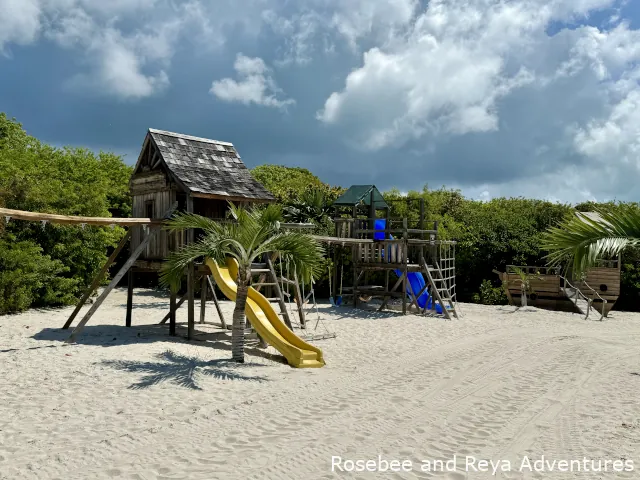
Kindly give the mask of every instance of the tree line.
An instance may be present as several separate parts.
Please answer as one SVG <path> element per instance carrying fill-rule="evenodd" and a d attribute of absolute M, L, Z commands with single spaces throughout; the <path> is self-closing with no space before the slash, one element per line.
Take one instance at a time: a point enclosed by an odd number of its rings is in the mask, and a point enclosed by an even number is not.
<path fill-rule="evenodd" d="M 460 191 L 443 187 L 435 189 L 425 186 L 421 191 L 409 191 L 408 198 L 425 199 L 425 211 L 428 222 L 438 221 L 441 237 L 456 240 L 456 269 L 459 300 L 493 304 L 505 303 L 506 299 L 493 269 L 504 270 L 507 265 L 545 265 L 547 252 L 541 248 L 546 231 L 570 216 L 575 210 L 618 209 L 638 205 L 616 203 L 571 205 L 526 198 L 499 198 L 484 202 L 465 198 Z M 132 213 L 128 185 L 132 169 L 118 155 L 102 152 L 97 154 L 82 148 L 54 148 L 29 135 L 17 121 L 0 112 L 0 207 L 74 215 L 128 217 Z M 29 308 L 72 304 L 79 297 L 124 233 L 122 228 L 70 226 L 34 223 L 0 218 L 0 314 L 21 311 Z M 317 224 L 316 233 L 333 234 L 331 203 L 345 190 L 323 182 L 306 169 L 263 164 L 252 170 L 253 175 L 275 195 L 287 221 L 309 221 Z M 630 246 L 623 254 L 621 295 L 615 309 L 638 309 L 640 292 L 640 249 Z M 419 216 L 419 202 L 393 202 L 393 216 L 406 217 L 415 224 Z M 324 276 L 318 280 L 317 291 L 327 293 L 328 264 Z M 390 200 L 402 197 L 398 189 L 382 192 Z M 348 260 L 345 256 L 345 275 L 349 276 Z"/>

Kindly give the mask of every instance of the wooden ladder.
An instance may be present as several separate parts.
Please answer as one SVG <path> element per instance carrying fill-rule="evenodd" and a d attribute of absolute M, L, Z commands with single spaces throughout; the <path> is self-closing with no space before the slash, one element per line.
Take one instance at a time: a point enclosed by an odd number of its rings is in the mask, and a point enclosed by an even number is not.
<path fill-rule="evenodd" d="M 436 261 L 435 266 L 427 265 L 423 258 L 422 263 L 422 268 L 427 278 L 427 280 L 432 287 L 431 295 L 435 296 L 433 307 L 435 310 L 435 300 L 441 305 L 443 314 L 447 319 L 451 320 L 451 312 L 456 319 L 460 319 L 449 290 L 443 277 L 442 272 L 437 262 Z M 426 313 L 426 304 L 424 310 Z M 449 305 L 445 304 L 446 301 Z"/>
<path fill-rule="evenodd" d="M 269 301 L 275 300 L 278 302 L 280 309 L 280 314 L 283 318 L 283 320 L 289 329 L 293 329 L 290 317 L 284 300 L 284 296 L 272 261 L 268 254 L 265 254 L 263 258 L 264 263 L 254 263 L 252 266 L 252 274 L 259 274 L 260 276 L 258 282 L 251 285 L 258 291 L 264 286 L 268 286 L 273 287 L 276 296 L 272 298 L 268 298 Z"/>

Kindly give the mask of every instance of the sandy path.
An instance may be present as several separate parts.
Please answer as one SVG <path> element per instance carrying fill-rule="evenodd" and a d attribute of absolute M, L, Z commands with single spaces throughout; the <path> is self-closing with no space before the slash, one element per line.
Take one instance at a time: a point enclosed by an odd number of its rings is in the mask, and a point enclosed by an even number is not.
<path fill-rule="evenodd" d="M 3 362 L 0 408 L 0 478 L 274 479 L 385 478 L 505 479 L 538 478 L 639 478 L 640 460 L 640 316 L 615 312 L 606 322 L 584 322 L 577 315 L 464 305 L 465 318 L 452 322 L 413 316 L 382 315 L 348 309 L 324 309 L 327 326 L 338 333 L 338 339 L 319 342 L 329 364 L 321 370 L 295 370 L 261 357 L 250 356 L 252 363 L 239 367 L 227 363 L 228 341 L 188 343 L 167 338 L 151 324 L 166 313 L 166 301 L 149 292 L 136 298 L 133 330 L 107 324 L 123 324 L 125 296 L 121 290 L 110 298 L 78 345 L 61 346 L 59 327 L 70 310 L 35 312 L 0 319 L 0 350 Z M 634 472 L 568 473 L 533 473 L 517 471 L 525 454 L 533 461 L 543 456 L 553 459 L 634 460 Z M 387 459 L 412 460 L 413 471 L 392 473 L 331 473 L 331 456 L 347 459 L 375 459 L 379 454 Z M 465 471 L 465 456 L 512 461 L 512 471 L 497 473 Z M 450 460 L 456 454 L 459 462 L 456 472 L 420 472 L 422 460 Z"/>

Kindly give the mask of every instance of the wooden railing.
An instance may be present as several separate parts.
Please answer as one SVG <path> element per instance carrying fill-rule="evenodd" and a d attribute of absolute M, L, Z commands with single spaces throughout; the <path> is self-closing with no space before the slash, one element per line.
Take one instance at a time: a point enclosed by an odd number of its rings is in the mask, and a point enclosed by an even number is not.
<path fill-rule="evenodd" d="M 435 240 L 438 232 L 437 229 L 416 229 L 407 227 L 406 219 L 402 219 L 402 226 L 395 228 L 375 229 L 370 219 L 334 218 L 336 237 L 340 238 L 371 239 L 374 233 L 383 233 L 386 240 L 391 235 L 397 238 L 409 238 L 409 236 L 416 236 L 420 238 Z"/>
<path fill-rule="evenodd" d="M 541 267 L 537 266 L 527 266 L 507 265 L 506 272 L 510 274 L 517 274 L 517 270 L 519 270 L 526 274 L 535 275 L 535 274 L 546 275 L 560 275 L 561 271 L 561 267 L 555 266 L 552 267 L 548 266 Z"/>
<path fill-rule="evenodd" d="M 355 246 L 355 261 L 358 263 L 402 264 L 407 263 L 407 244 L 402 240 L 385 240 L 380 242 L 370 243 L 361 243 Z"/>
<path fill-rule="evenodd" d="M 566 294 L 567 284 L 573 291 L 573 298 L 576 299 L 581 296 L 587 303 L 587 310 L 585 320 L 588 319 L 590 312 L 592 307 L 593 299 L 588 297 L 578 288 L 572 285 L 569 280 L 562 276 L 559 276 L 564 283 L 564 288 Z M 599 321 L 603 319 L 607 301 L 598 295 L 595 290 L 591 289 L 603 302 L 603 307 Z M 572 298 L 568 294 L 567 295 L 568 298 Z"/>

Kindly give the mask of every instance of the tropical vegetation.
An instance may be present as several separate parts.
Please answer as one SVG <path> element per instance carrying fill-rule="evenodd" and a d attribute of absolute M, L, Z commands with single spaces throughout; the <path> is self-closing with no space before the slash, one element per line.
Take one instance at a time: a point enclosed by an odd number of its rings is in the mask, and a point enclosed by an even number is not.
<path fill-rule="evenodd" d="M 172 253 L 164 264 L 161 274 L 161 283 L 175 289 L 179 287 L 184 271 L 191 262 L 198 259 L 210 258 L 220 264 L 224 264 L 226 258 L 230 257 L 238 261 L 237 290 L 232 329 L 232 359 L 237 362 L 244 362 L 245 309 L 252 277 L 252 263 L 259 262 L 268 254 L 278 255 L 284 262 L 290 264 L 307 283 L 311 277 L 319 275 L 323 264 L 324 252 L 322 247 L 311 235 L 293 231 L 284 231 L 279 227 L 282 216 L 282 208 L 274 204 L 262 209 L 244 209 L 230 204 L 231 214 L 237 220 L 233 222 L 217 222 L 198 215 L 185 213 L 179 214 L 169 221 L 167 227 L 171 231 L 182 231 L 190 229 L 197 229 L 202 232 L 198 239 L 177 252 Z"/>
<path fill-rule="evenodd" d="M 584 203 L 575 206 L 525 198 L 497 198 L 486 202 L 465 198 L 459 190 L 425 187 L 421 190 L 411 191 L 406 195 L 397 190 L 384 191 L 385 198 L 391 200 L 406 196 L 415 200 L 424 199 L 428 222 L 437 221 L 442 237 L 457 240 L 456 253 L 457 291 L 460 300 L 494 304 L 507 302 L 494 269 L 504 271 L 507 265 L 543 265 L 573 259 L 578 269 L 583 269 L 598 256 L 622 252 L 621 295 L 614 308 L 640 310 L 640 247 L 638 243 L 638 205 L 629 203 Z M 102 152 L 97 154 L 84 149 L 52 147 L 27 134 L 18 122 L 0 113 L 0 206 L 15 209 L 90 216 L 128 216 L 132 213 L 128 185 L 131 169 L 119 156 Z M 14 312 L 37 306 L 54 306 L 72 303 L 89 283 L 123 233 L 121 229 L 40 224 L 0 218 L 0 313 Z M 263 164 L 252 170 L 253 175 L 274 193 L 282 210 L 284 221 L 302 221 L 315 223 L 314 233 L 330 234 L 333 230 L 330 205 L 344 189 L 323 182 L 307 169 Z M 408 216 L 410 223 L 416 224 L 419 213 L 419 201 L 393 204 L 393 216 Z M 575 211 L 598 211 L 607 223 L 576 222 Z M 314 275 L 317 295 L 328 294 L 328 268 L 325 262 L 321 274 Z M 344 285 L 350 285 L 352 271 L 346 253 L 339 263 L 341 268 L 344 261 Z"/>

